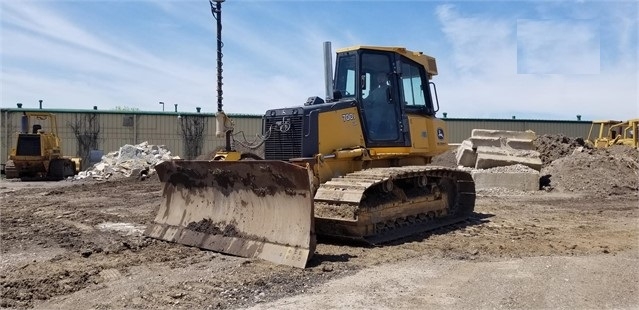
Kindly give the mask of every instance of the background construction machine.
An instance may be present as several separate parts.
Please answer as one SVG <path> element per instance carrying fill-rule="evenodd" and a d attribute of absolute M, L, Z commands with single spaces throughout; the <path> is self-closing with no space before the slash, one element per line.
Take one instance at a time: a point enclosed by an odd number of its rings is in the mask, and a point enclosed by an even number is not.
<path fill-rule="evenodd" d="M 631 119 L 626 121 L 606 120 L 597 120 L 593 121 L 589 132 L 588 139 L 596 148 L 605 148 L 614 145 L 624 145 L 636 148 L 639 147 L 638 139 L 639 131 L 639 118 L 635 119 Z"/>
<path fill-rule="evenodd" d="M 234 151 L 232 122 L 227 118 L 222 109 L 220 1 L 211 2 L 212 11 L 218 23 L 218 135 L 226 135 L 226 148 L 211 160 L 175 160 L 155 166 L 164 185 L 163 200 L 154 222 L 144 231 L 147 236 L 246 257 L 257 257 L 274 262 L 303 268 L 313 254 L 317 235 L 376 244 L 382 243 L 464 220 L 474 210 L 475 188 L 470 174 L 464 171 L 428 165 L 432 157 L 448 150 L 446 123 L 434 117 L 438 107 L 433 84 L 428 81 L 437 73 L 435 59 L 419 52 L 413 52 L 401 47 L 357 46 L 338 50 L 336 54 L 336 71 L 333 79 L 332 60 L 329 41 L 324 44 L 325 71 L 327 100 L 311 96 L 304 105 L 267 111 L 263 117 L 264 157 Z"/>
<path fill-rule="evenodd" d="M 24 112 L 21 121 L 21 132 L 17 134 L 16 142 L 16 146 L 11 149 L 8 160 L 5 165 L 5 175 L 7 179 L 18 178 L 24 181 L 29 181 L 50 180 L 55 181 L 60 180 L 78 173 L 81 166 L 81 158 L 67 157 L 63 156 L 57 131 L 56 115 L 50 113 L 34 112 Z"/>

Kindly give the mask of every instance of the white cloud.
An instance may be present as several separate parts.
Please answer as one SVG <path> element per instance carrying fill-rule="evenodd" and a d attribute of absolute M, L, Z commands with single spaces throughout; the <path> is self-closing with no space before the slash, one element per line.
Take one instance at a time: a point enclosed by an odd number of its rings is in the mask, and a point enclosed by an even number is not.
<path fill-rule="evenodd" d="M 518 20 L 517 25 L 518 59 L 518 73 L 596 74 L 600 72 L 600 49 L 599 26 L 597 21 L 571 20 Z"/>
<path fill-rule="evenodd" d="M 484 17 L 463 16 L 458 13 L 456 7 L 449 5 L 442 5 L 437 7 L 436 14 L 442 26 L 442 30 L 452 47 L 452 54 L 456 73 L 465 75 L 486 74 L 510 74 L 516 71 L 516 47 L 513 40 L 514 36 L 512 25 L 508 21 Z"/>
<path fill-rule="evenodd" d="M 437 8 L 437 15 L 448 42 L 452 47 L 451 54 L 455 62 L 449 66 L 445 61 L 436 80 L 442 112 L 448 112 L 448 117 L 486 117 L 509 118 L 512 114 L 521 118 L 543 115 L 557 119 L 574 119 L 574 115 L 581 114 L 586 119 L 613 118 L 622 119 L 639 116 L 639 108 L 636 59 L 621 59 L 610 66 L 609 70 L 598 74 L 582 75 L 560 74 L 516 74 L 516 22 L 519 16 L 468 14 L 460 14 L 461 8 L 443 4 Z M 594 61 L 592 56 L 582 57 L 575 55 L 569 59 L 571 63 L 569 67 L 554 67 L 564 72 L 583 67 L 592 68 Z M 540 42 L 540 46 L 549 46 L 541 37 L 552 37 L 555 41 L 559 35 L 541 31 L 531 31 L 525 34 L 531 43 Z M 594 44 L 591 29 L 586 27 L 588 31 L 572 32 L 577 37 L 576 42 L 588 42 Z M 554 50 L 565 59 L 570 49 Z M 531 61 L 528 65 L 534 65 Z"/>
<path fill-rule="evenodd" d="M 70 22 L 62 16 L 53 14 L 45 8 L 33 5 L 29 2 L 6 1 L 2 3 L 3 9 L 2 15 L 5 23 L 10 26 L 2 29 L 6 33 L 16 32 L 29 35 L 42 41 L 42 44 L 48 44 L 55 43 L 68 45 L 79 51 L 85 50 L 106 57 L 111 57 L 120 61 L 127 62 L 133 64 L 141 64 L 136 60 L 144 55 L 137 54 L 132 51 L 126 53 L 112 44 L 104 41 Z M 41 56 L 46 56 L 46 49 L 39 50 Z M 7 50 L 11 51 L 16 46 L 10 45 Z M 41 48 L 46 48 L 46 46 L 41 46 Z"/>

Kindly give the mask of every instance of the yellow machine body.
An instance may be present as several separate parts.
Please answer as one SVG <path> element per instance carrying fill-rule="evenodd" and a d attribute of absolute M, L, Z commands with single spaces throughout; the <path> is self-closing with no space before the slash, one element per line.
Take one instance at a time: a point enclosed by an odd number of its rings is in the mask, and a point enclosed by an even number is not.
<path fill-rule="evenodd" d="M 20 178 L 23 180 L 60 180 L 78 173 L 81 166 L 81 158 L 69 157 L 63 155 L 60 143 L 60 139 L 57 133 L 57 124 L 55 115 L 51 113 L 39 112 L 25 112 L 22 117 L 21 127 L 21 132 L 16 134 L 16 145 L 11 149 L 8 160 L 5 166 L 5 174 L 8 179 L 15 178 Z"/>

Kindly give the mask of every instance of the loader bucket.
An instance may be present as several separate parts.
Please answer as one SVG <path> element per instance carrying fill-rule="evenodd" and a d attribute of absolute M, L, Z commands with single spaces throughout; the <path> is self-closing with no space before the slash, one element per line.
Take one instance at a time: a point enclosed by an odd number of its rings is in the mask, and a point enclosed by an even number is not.
<path fill-rule="evenodd" d="M 164 185 L 162 202 L 154 222 L 147 227 L 144 234 L 149 237 L 248 258 L 258 258 L 280 264 L 303 268 L 314 252 L 315 246 L 313 199 L 311 188 L 311 170 L 307 168 L 281 161 L 196 161 L 177 160 L 160 163 L 155 169 Z"/>

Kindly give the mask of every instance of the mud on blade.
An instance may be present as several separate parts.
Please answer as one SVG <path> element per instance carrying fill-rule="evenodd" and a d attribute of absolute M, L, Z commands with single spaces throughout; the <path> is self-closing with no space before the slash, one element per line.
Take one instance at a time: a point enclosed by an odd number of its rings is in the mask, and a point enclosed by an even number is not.
<path fill-rule="evenodd" d="M 307 168 L 280 161 L 194 161 L 177 160 L 163 163 L 155 167 L 161 180 L 164 184 L 163 198 L 157 215 L 153 223 L 148 226 L 144 234 L 150 237 L 243 257 L 264 259 L 275 263 L 304 268 L 314 251 L 315 245 L 315 236 L 313 222 L 313 200 L 310 181 L 311 174 Z"/>

